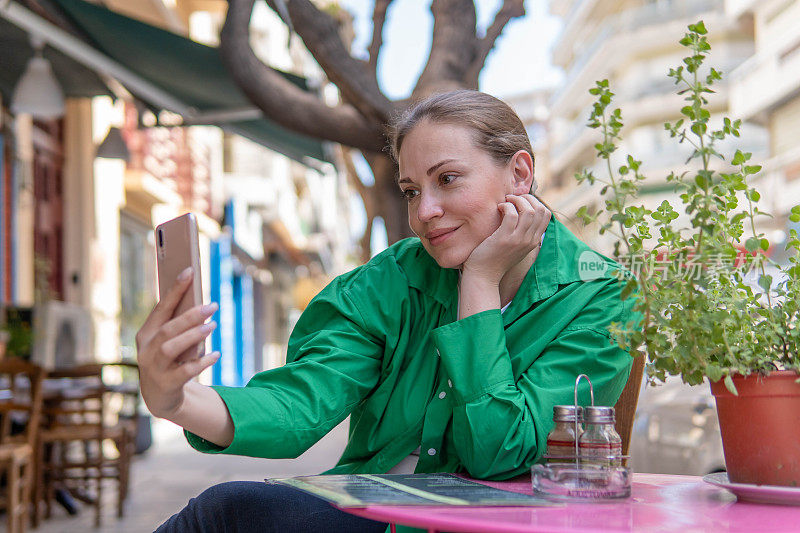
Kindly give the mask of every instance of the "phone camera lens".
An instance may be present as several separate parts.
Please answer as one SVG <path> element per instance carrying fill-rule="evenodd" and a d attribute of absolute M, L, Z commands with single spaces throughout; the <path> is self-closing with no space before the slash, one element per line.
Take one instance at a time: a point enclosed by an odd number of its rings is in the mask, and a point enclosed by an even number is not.
<path fill-rule="evenodd" d="M 158 241 L 159 247 L 163 247 L 163 230 L 159 230 L 158 233 Z"/>

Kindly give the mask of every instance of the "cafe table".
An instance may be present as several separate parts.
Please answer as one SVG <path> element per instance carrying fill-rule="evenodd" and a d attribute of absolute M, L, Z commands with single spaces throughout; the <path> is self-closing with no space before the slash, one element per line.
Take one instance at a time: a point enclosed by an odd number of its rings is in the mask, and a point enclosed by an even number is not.
<path fill-rule="evenodd" d="M 678 531 L 682 533 L 701 532 L 705 533 L 722 532 L 800 532 L 800 506 L 761 504 L 738 502 L 736 496 L 724 489 L 704 482 L 701 477 L 658 474 L 644 474 L 634 473 L 631 498 L 599 503 L 570 501 L 558 506 L 544 507 L 421 507 L 387 506 L 377 505 L 360 508 L 342 508 L 346 512 L 378 521 L 411 526 L 433 532 L 512 533 L 530 532 L 577 533 L 602 531 L 609 532 L 653 532 Z M 515 492 L 533 494 L 529 477 L 502 482 L 475 480 L 490 486 Z"/>

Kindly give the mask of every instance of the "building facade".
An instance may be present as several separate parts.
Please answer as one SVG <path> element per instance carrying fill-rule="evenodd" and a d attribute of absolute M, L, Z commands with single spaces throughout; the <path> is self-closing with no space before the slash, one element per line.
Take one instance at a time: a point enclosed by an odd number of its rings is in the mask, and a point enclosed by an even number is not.
<path fill-rule="evenodd" d="M 587 127 L 594 98 L 589 92 L 597 80 L 607 79 L 615 95 L 613 106 L 621 108 L 624 127 L 617 151 L 620 163 L 629 153 L 643 162 L 642 170 L 647 179 L 642 188 L 644 203 L 652 208 L 665 199 L 678 201 L 666 179 L 668 173 L 684 171 L 691 149 L 687 144 L 679 144 L 664 130 L 664 122 L 678 120 L 683 97 L 676 94 L 675 81 L 667 76 L 669 69 L 680 65 L 687 51 L 678 44 L 688 25 L 703 20 L 708 30 L 712 50 L 706 64 L 723 72 L 724 80 L 715 85 L 715 94 L 710 95 L 708 107 L 712 115 L 711 126 L 721 125 L 722 117 L 731 111 L 731 77 L 727 75 L 754 54 L 753 26 L 728 15 L 724 0 L 624 0 L 616 1 L 575 0 L 550 2 L 550 11 L 564 20 L 563 30 L 552 49 L 553 62 L 566 72 L 564 84 L 555 90 L 549 104 L 550 114 L 547 148 L 548 177 L 543 195 L 558 213 L 585 239 L 610 253 L 610 242 L 598 241 L 595 231 L 585 232 L 572 218 L 579 207 L 602 208 L 601 200 L 595 189 L 587 184 L 578 187 L 574 175 L 586 167 L 604 178 L 607 171 L 596 155 L 595 144 L 601 141 L 599 130 Z M 731 153 L 737 146 L 754 153 L 754 157 L 765 153 L 767 140 L 764 128 L 757 124 L 744 123 L 740 140 L 727 140 L 718 147 L 721 152 Z"/>
<path fill-rule="evenodd" d="M 85 314 L 92 327 L 81 351 L 93 361 L 135 357 L 134 336 L 157 297 L 153 227 L 190 210 L 199 220 L 204 299 L 223 302 L 218 328 L 208 348 L 223 350 L 222 363 L 202 377 L 209 382 L 241 385 L 256 371 L 283 363 L 289 329 L 307 299 L 295 297 L 297 286 L 319 288 L 319 281 L 350 267 L 354 256 L 348 225 L 337 222 L 349 202 L 349 189 L 332 164 L 323 161 L 307 166 L 238 135 L 212 126 L 182 126 L 180 117 L 143 104 L 115 86 L 115 97 L 89 95 L 112 92 L 104 86 L 81 97 L 68 97 L 63 118 L 45 123 L 9 113 L 7 101 L 2 101 L 0 212 L 0 286 L 4 308 L 70 307 Z M 224 1 L 140 1 L 103 3 L 107 9 L 213 46 L 228 5 Z M 319 69 L 297 39 L 287 51 L 288 33 L 279 18 L 262 5 L 253 17 L 254 42 L 263 59 L 273 66 L 323 82 Z M 100 148 L 115 130 L 123 137 L 126 154 L 101 156 Z"/>
<path fill-rule="evenodd" d="M 763 160 L 763 171 L 756 176 L 758 188 L 762 191 L 763 203 L 773 217 L 766 222 L 778 261 L 785 261 L 783 244 L 790 229 L 800 230 L 800 226 L 788 220 L 791 207 L 800 203 L 800 25 L 800 1 L 760 1 L 730 0 L 726 2 L 727 15 L 741 25 L 750 26 L 755 37 L 755 53 L 731 73 L 731 114 L 767 129 L 769 141 L 767 155 Z"/>

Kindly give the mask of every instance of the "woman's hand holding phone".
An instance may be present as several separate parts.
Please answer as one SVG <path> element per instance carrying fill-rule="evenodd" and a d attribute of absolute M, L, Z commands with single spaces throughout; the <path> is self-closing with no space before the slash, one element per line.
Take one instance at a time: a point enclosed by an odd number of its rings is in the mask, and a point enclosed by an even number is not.
<path fill-rule="evenodd" d="M 491 283 L 499 284 L 507 272 L 530 254 L 535 262 L 541 245 L 542 237 L 552 216 L 550 210 L 531 194 L 522 195 L 506 195 L 506 201 L 498 204 L 498 209 L 501 213 L 501 224 L 494 232 L 475 248 L 463 265 L 462 272 L 481 278 Z"/>
<path fill-rule="evenodd" d="M 142 398 L 153 415 L 175 421 L 176 415 L 180 412 L 185 400 L 184 390 L 187 384 L 219 359 L 220 354 L 216 351 L 196 359 L 182 360 L 181 355 L 193 346 L 203 342 L 217 326 L 215 322 L 206 322 L 217 310 L 217 304 L 195 306 L 177 316 L 173 315 L 182 297 L 192 284 L 193 273 L 191 268 L 187 268 L 178 278 L 175 284 L 153 309 L 136 336 Z"/>

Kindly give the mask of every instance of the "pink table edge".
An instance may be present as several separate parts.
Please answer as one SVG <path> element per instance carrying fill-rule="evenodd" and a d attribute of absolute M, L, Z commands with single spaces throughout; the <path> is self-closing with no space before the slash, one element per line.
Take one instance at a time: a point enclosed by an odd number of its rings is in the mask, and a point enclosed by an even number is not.
<path fill-rule="evenodd" d="M 726 490 L 704 482 L 701 477 L 664 474 L 633 474 L 632 497 L 622 500 L 599 503 L 569 502 L 562 506 L 551 507 L 438 507 L 371 506 L 360 508 L 340 508 L 351 514 L 388 523 L 425 529 L 430 532 L 441 531 L 464 533 L 512 533 L 535 532 L 558 533 L 585 533 L 591 531 L 654 531 L 679 530 L 685 533 L 690 531 L 765 532 L 781 532 L 800 531 L 800 507 L 737 502 L 735 496 Z M 533 494 L 529 476 L 503 482 L 474 480 L 492 486 L 522 493 Z M 504 515 L 516 518 L 517 522 L 504 520 Z M 523 523 L 518 520 L 527 515 L 530 523 Z"/>

